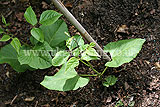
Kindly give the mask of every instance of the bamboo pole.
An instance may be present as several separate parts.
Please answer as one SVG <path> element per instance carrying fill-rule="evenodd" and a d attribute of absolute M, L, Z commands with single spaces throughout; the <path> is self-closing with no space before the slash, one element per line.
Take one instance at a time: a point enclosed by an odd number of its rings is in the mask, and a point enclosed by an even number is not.
<path fill-rule="evenodd" d="M 89 34 L 84 28 L 75 18 L 68 10 L 61 2 L 60 0 L 52 0 L 53 3 L 64 15 L 78 30 L 84 38 L 87 38 L 85 39 L 89 42 L 93 42 L 97 45 L 95 47 L 97 51 L 101 56 L 102 58 L 107 60 L 108 61 L 112 60 L 110 58 L 103 50 L 96 42 Z"/>

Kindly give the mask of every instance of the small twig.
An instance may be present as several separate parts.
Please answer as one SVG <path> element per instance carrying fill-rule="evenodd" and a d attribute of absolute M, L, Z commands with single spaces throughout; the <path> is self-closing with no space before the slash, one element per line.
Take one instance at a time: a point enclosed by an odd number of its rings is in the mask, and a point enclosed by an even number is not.
<path fill-rule="evenodd" d="M 52 0 L 52 1 L 54 4 L 64 15 L 78 30 L 82 35 L 82 36 L 88 40 L 89 42 L 93 42 L 97 45 L 95 46 L 98 52 L 102 57 L 108 61 L 112 60 L 110 58 L 103 50 L 96 42 L 89 34 L 83 27 L 75 18 L 68 10 L 59 0 Z"/>
<path fill-rule="evenodd" d="M 140 0 L 140 4 L 143 4 L 143 0 Z"/>
<path fill-rule="evenodd" d="M 60 94 L 58 91 L 58 94 L 56 98 L 56 106 L 58 103 L 58 98 Z"/>
<path fill-rule="evenodd" d="M 15 101 L 18 96 L 17 94 L 12 100 L 10 104 L 11 105 L 12 105 L 14 101 Z"/>
<path fill-rule="evenodd" d="M 36 101 L 35 107 L 37 107 L 38 103 L 38 101 Z"/>

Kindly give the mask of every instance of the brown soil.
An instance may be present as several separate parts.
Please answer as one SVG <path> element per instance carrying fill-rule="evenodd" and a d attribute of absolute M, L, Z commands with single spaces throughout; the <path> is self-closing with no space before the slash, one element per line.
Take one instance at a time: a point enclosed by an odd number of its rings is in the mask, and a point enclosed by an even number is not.
<path fill-rule="evenodd" d="M 96 78 L 90 78 L 91 80 L 88 85 L 83 88 L 76 90 L 77 91 L 61 92 L 48 90 L 39 84 L 43 79 L 45 75 L 53 75 L 57 69 L 53 67 L 45 70 L 27 71 L 23 73 L 18 73 L 13 70 L 8 64 L 4 64 L 0 65 L 0 107 L 55 107 L 102 107 L 114 107 L 119 100 L 123 101 L 124 106 L 129 106 L 130 102 L 135 102 L 134 107 L 158 107 L 160 104 L 160 71 L 157 65 L 160 63 L 160 0 L 68 0 L 63 0 L 66 6 L 80 22 L 98 43 L 102 47 L 111 41 L 115 41 L 123 39 L 134 38 L 145 38 L 146 40 L 142 50 L 138 56 L 131 62 L 120 67 L 115 69 L 109 68 L 105 75 L 113 74 L 118 78 L 118 82 L 113 86 L 108 88 L 102 86 L 101 82 Z M 36 2 L 32 0 L 11 0 L 12 1 L 4 0 L 0 0 L 0 14 L 2 14 L 6 17 L 7 21 L 11 23 L 9 29 L 14 35 L 18 37 L 25 42 L 29 41 L 30 31 L 31 27 L 25 20 L 23 16 L 26 8 L 31 4 L 39 17 L 43 10 L 50 9 L 57 9 L 52 5 L 48 5 L 43 2 Z M 96 69 L 102 71 L 105 61 L 94 61 L 92 62 Z M 86 73 L 90 71 L 85 65 L 81 64 L 77 70 L 78 72 L 82 71 Z M 76 31 L 77 32 L 69 22 L 67 22 L 70 30 L 73 35 Z M 8 43 L 0 43 L 0 47 L 5 45 Z M 125 31 L 120 31 L 119 32 L 120 28 L 125 28 Z M 32 101 L 25 101 L 27 97 Z M 34 97 L 33 100 L 30 98 Z M 65 17 L 63 17 L 66 21 Z"/>

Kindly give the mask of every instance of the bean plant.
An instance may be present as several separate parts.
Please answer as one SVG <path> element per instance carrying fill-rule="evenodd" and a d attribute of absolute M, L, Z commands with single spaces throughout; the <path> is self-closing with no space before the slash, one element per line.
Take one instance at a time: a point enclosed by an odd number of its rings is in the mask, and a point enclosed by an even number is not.
<path fill-rule="evenodd" d="M 91 63 L 92 60 L 101 60 L 102 56 L 98 54 L 94 47 L 95 47 L 95 43 L 86 44 L 83 39 L 81 35 L 77 35 L 71 36 L 68 31 L 67 25 L 60 17 L 63 15 L 53 10 L 47 10 L 42 13 L 38 22 L 37 17 L 31 6 L 26 9 L 24 16 L 26 21 L 32 25 L 32 29 L 30 31 L 31 36 L 30 37 L 30 43 L 28 44 L 21 41 L 16 37 L 8 31 L 7 26 L 9 26 L 4 17 L 2 16 L 3 27 L 4 28 L 0 27 L 0 33 L 2 36 L 0 42 L 8 42 L 9 44 L 4 46 L 0 50 L 0 64 L 7 63 L 17 72 L 24 72 L 27 70 L 33 71 L 39 69 L 46 69 L 52 67 L 52 66 L 57 67 L 61 67 L 59 71 L 55 75 L 51 76 L 45 76 L 43 81 L 40 84 L 47 88 L 51 90 L 66 91 L 75 90 L 82 87 L 86 86 L 90 80 L 89 77 L 98 77 L 102 80 L 102 84 L 107 87 L 114 85 L 118 79 L 114 75 L 110 75 L 105 78 L 104 74 L 108 67 L 118 67 L 125 63 L 128 63 L 134 59 L 140 51 L 145 40 L 140 38 L 123 40 L 118 41 L 109 43 L 104 47 L 104 51 L 110 54 L 112 60 L 104 65 L 99 66 L 106 66 L 103 71 L 97 71 Z M 93 73 L 81 74 L 75 70 L 78 70 L 79 63 L 82 63 L 93 70 L 94 74 Z"/>

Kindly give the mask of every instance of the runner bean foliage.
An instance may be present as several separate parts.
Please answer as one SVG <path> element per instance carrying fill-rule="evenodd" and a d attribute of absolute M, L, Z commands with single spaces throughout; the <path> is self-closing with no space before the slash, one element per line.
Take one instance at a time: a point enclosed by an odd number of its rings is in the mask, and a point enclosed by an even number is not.
<path fill-rule="evenodd" d="M 118 79 L 114 75 L 110 75 L 105 78 L 104 74 L 108 67 L 118 67 L 125 63 L 128 63 L 134 59 L 140 51 L 145 40 L 140 38 L 124 40 L 108 43 L 104 48 L 105 52 L 110 54 L 112 59 L 111 61 L 105 64 L 106 68 L 102 71 L 97 71 L 94 67 L 89 61 L 96 60 L 101 60 L 101 57 L 94 48 L 96 44 L 92 43 L 86 44 L 83 39 L 82 36 L 78 35 L 70 36 L 66 23 L 59 18 L 63 15 L 53 10 L 47 10 L 42 13 L 39 20 L 38 20 L 36 15 L 31 6 L 25 10 L 24 16 L 27 22 L 32 25 L 32 29 L 30 31 L 31 36 L 30 37 L 30 44 L 25 43 L 19 39 L 9 32 L 10 31 L 6 28 L 10 25 L 2 15 L 3 28 L 0 26 L 0 33 L 1 37 L 0 42 L 5 42 L 10 43 L 0 49 L 0 64 L 7 63 L 17 72 L 24 72 L 27 70 L 33 71 L 39 69 L 45 69 L 54 66 L 56 67 L 61 66 L 60 70 L 56 74 L 52 76 L 45 76 L 43 81 L 40 84 L 47 88 L 51 90 L 66 91 L 75 90 L 79 88 L 87 85 L 89 81 L 89 77 L 93 76 L 98 77 L 102 80 L 102 84 L 107 87 L 114 85 Z M 94 71 L 94 73 L 83 74 L 79 74 L 76 70 L 79 65 L 79 63 L 83 63 Z M 100 65 L 103 66 L 105 65 Z"/>

